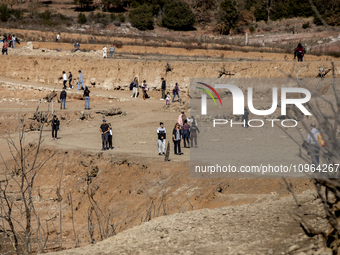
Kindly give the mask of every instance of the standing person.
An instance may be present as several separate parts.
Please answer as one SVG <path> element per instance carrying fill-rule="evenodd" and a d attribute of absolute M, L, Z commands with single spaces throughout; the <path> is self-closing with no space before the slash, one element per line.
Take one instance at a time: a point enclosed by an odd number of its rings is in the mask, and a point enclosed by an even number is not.
<path fill-rule="evenodd" d="M 68 81 L 69 79 L 69 88 L 72 89 L 73 87 L 71 84 L 73 76 L 71 72 L 69 72 Z"/>
<path fill-rule="evenodd" d="M 79 50 L 80 48 L 80 44 L 77 40 L 75 44 L 74 43 L 75 52 Z"/>
<path fill-rule="evenodd" d="M 146 97 L 146 93 L 147 87 L 146 80 L 144 80 L 141 86 L 143 94 L 143 98 L 145 101 Z"/>
<path fill-rule="evenodd" d="M 84 83 L 83 76 L 83 72 L 82 74 L 81 70 L 77 71 L 79 72 L 79 76 L 78 87 L 78 92 L 80 90 L 79 87 L 80 83 L 82 85 L 82 89 L 86 89 L 85 88 L 83 84 Z"/>
<path fill-rule="evenodd" d="M 113 43 L 109 49 L 110 53 L 110 56 L 113 60 L 114 58 L 115 47 L 114 46 Z"/>
<path fill-rule="evenodd" d="M 197 125 L 197 122 L 193 116 L 192 118 L 191 126 L 190 131 L 190 133 L 191 147 L 193 147 L 193 143 L 195 142 L 195 148 L 197 148 L 197 131 L 198 133 L 200 132 Z"/>
<path fill-rule="evenodd" d="M 132 91 L 133 89 L 131 96 L 131 97 L 135 97 L 135 98 L 137 97 L 138 89 L 138 81 L 137 77 L 135 77 L 133 82 L 132 82 L 130 86 L 132 85 Z"/>
<path fill-rule="evenodd" d="M 103 58 L 107 58 L 107 47 L 105 46 L 104 45 L 102 50 L 103 52 Z"/>
<path fill-rule="evenodd" d="M 169 92 L 167 92 L 166 101 L 166 105 L 170 105 L 170 103 L 171 97 Z"/>
<path fill-rule="evenodd" d="M 178 82 L 177 84 L 176 82 L 175 87 L 173 90 L 173 97 L 172 102 L 174 102 L 174 100 L 177 94 L 178 98 L 178 102 L 179 100 L 179 91 Z"/>
<path fill-rule="evenodd" d="M 182 138 L 181 129 L 179 123 L 176 123 L 174 127 L 172 137 L 173 137 L 174 147 L 174 154 L 177 155 L 182 155 L 183 153 L 181 152 L 180 143 Z"/>
<path fill-rule="evenodd" d="M 54 115 L 54 116 L 51 123 L 52 129 L 52 139 L 58 139 L 57 136 L 57 132 L 59 129 L 60 122 L 59 121 L 56 115 Z"/>
<path fill-rule="evenodd" d="M 166 138 L 166 130 L 164 126 L 163 122 L 160 122 L 160 126 L 157 128 L 158 142 L 158 149 L 159 155 L 165 155 Z"/>
<path fill-rule="evenodd" d="M 64 70 L 63 72 L 63 89 L 66 89 L 66 84 L 68 79 L 67 78 L 66 72 Z"/>
<path fill-rule="evenodd" d="M 58 33 L 56 38 L 56 42 L 60 42 L 60 34 Z"/>
<path fill-rule="evenodd" d="M 108 139 L 109 149 L 113 149 L 114 147 L 112 145 L 112 128 L 111 123 L 108 123 L 109 127 Z"/>
<path fill-rule="evenodd" d="M 12 48 L 16 48 L 15 47 L 16 38 L 14 34 L 12 37 Z"/>
<path fill-rule="evenodd" d="M 184 122 L 184 120 L 188 119 L 187 118 L 184 112 L 185 111 L 181 111 L 181 114 L 179 115 L 177 123 L 179 123 L 181 127 L 183 126 Z"/>
<path fill-rule="evenodd" d="M 303 61 L 303 57 L 305 52 L 305 50 L 301 44 L 300 42 L 295 50 L 294 55 L 294 60 L 296 55 L 298 57 L 298 61 L 301 62 Z"/>
<path fill-rule="evenodd" d="M 3 44 L 2 53 L 3 56 L 4 54 L 5 52 L 7 56 L 8 54 L 8 44 L 6 39 Z"/>
<path fill-rule="evenodd" d="M 85 107 L 85 111 L 86 109 L 89 110 L 90 108 L 90 95 L 89 97 L 90 92 L 87 86 L 84 91 Z"/>
<path fill-rule="evenodd" d="M 185 118 L 184 123 L 182 130 L 182 135 L 184 144 L 184 148 L 189 148 L 190 146 L 190 141 L 189 143 L 190 135 L 190 126 L 187 122 L 187 118 L 186 120 Z M 187 145 L 188 143 L 188 147 Z"/>
<path fill-rule="evenodd" d="M 244 108 L 244 113 L 242 117 L 242 120 L 244 123 L 243 127 L 246 128 L 250 127 L 249 126 L 248 124 L 249 112 L 247 108 Z"/>
<path fill-rule="evenodd" d="M 308 132 L 306 140 L 307 142 L 310 146 L 309 148 L 312 161 L 312 166 L 313 164 L 315 168 L 317 164 L 318 166 L 319 164 L 319 148 L 320 150 L 319 143 L 319 136 L 321 136 L 320 132 L 316 129 L 316 124 L 312 123 L 311 125 L 310 123 L 310 132 Z"/>
<path fill-rule="evenodd" d="M 103 122 L 101 126 L 100 125 L 100 130 L 102 138 L 102 150 L 106 150 L 109 149 L 108 146 L 108 135 L 110 128 L 109 130 L 109 126 L 110 125 L 106 124 L 106 120 L 104 119 L 103 118 Z"/>
<path fill-rule="evenodd" d="M 166 80 L 165 82 L 164 78 L 161 78 L 162 83 L 161 86 L 162 96 L 160 100 L 164 100 L 165 99 L 166 85 Z"/>
<path fill-rule="evenodd" d="M 63 105 L 65 110 L 65 105 L 67 94 L 65 90 L 65 89 L 64 87 L 60 94 L 60 98 L 61 104 L 60 108 L 61 110 Z"/>

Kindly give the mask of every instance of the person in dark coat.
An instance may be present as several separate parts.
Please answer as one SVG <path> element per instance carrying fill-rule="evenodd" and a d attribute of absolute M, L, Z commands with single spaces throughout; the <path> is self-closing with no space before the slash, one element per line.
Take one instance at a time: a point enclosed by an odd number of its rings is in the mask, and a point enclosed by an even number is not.
<path fill-rule="evenodd" d="M 65 110 L 65 105 L 67 94 L 65 90 L 65 89 L 64 87 L 60 94 L 60 100 L 61 104 L 60 109 L 62 109 L 62 105 Z"/>
<path fill-rule="evenodd" d="M 161 77 L 162 83 L 161 87 L 162 95 L 161 100 L 163 100 L 167 97 L 165 95 L 166 93 L 166 82 L 163 77 L 162 79 Z"/>
<path fill-rule="evenodd" d="M 182 139 L 181 127 L 180 127 L 179 123 L 176 123 L 173 130 L 173 134 L 174 150 L 175 155 L 182 155 L 183 153 L 181 151 L 180 143 Z"/>
<path fill-rule="evenodd" d="M 59 121 L 56 115 L 54 115 L 54 116 L 51 123 L 52 129 L 52 139 L 58 139 L 57 136 L 57 132 L 59 129 L 60 122 Z"/>

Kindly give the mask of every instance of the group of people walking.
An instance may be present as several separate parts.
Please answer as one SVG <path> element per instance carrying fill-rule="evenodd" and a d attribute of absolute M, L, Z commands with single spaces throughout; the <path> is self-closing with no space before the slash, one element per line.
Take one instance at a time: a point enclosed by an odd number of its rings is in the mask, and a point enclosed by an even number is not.
<path fill-rule="evenodd" d="M 15 48 L 15 44 L 17 43 L 20 44 L 20 41 L 16 38 L 14 34 L 12 35 L 8 35 L 8 36 L 5 34 L 4 33 L 2 41 L 1 39 L 0 42 L 3 42 L 2 51 L 2 55 L 6 54 L 7 56 L 8 54 L 8 48 L 10 47 Z"/>

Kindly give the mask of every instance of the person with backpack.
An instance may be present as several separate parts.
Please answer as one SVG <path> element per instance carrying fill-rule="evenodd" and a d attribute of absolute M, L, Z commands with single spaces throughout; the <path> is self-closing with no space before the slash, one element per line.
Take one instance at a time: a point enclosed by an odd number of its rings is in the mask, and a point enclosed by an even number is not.
<path fill-rule="evenodd" d="M 179 123 L 176 123 L 173 130 L 172 136 L 174 144 L 174 154 L 177 155 L 182 155 L 183 153 L 181 151 L 180 143 L 182 139 L 181 126 L 180 127 Z"/>
<path fill-rule="evenodd" d="M 303 61 L 303 57 L 305 53 L 305 49 L 302 45 L 300 42 L 294 52 L 294 59 L 295 59 L 297 55 L 298 59 L 298 62 L 302 62 Z"/>
<path fill-rule="evenodd" d="M 165 155 L 166 138 L 166 130 L 163 122 L 160 122 L 160 126 L 157 128 L 158 144 L 158 149 L 159 155 Z"/>
<path fill-rule="evenodd" d="M 61 110 L 63 105 L 65 110 L 65 105 L 67 94 L 65 90 L 65 89 L 64 87 L 60 94 L 60 100 L 61 104 L 60 108 Z"/>
<path fill-rule="evenodd" d="M 312 162 L 312 166 L 313 164 L 315 168 L 317 164 L 318 166 L 319 164 L 319 154 L 320 146 L 325 146 L 324 141 L 321 134 L 320 133 L 316 128 L 316 124 L 312 123 L 311 125 L 310 123 L 310 131 L 308 132 L 306 140 L 307 144 L 309 144 L 308 150 L 311 156 Z"/>
<path fill-rule="evenodd" d="M 57 132 L 59 129 L 60 122 L 59 121 L 56 115 L 54 115 L 51 123 L 52 129 L 52 139 L 58 139 L 57 136 Z"/>
<path fill-rule="evenodd" d="M 175 87 L 173 90 L 173 97 L 172 101 L 173 103 L 176 96 L 177 94 L 178 98 L 178 102 L 180 97 L 179 96 L 179 91 L 178 82 L 177 84 L 176 82 Z"/>
<path fill-rule="evenodd" d="M 133 97 L 137 98 L 138 90 L 138 81 L 137 77 L 135 77 L 133 82 L 130 84 L 130 89 L 132 86 L 133 93 L 132 91 L 131 97 Z"/>
<path fill-rule="evenodd" d="M 85 111 L 86 109 L 89 110 L 90 108 L 90 95 L 89 97 L 90 92 L 88 88 L 89 87 L 85 87 L 84 94 L 83 94 L 85 101 Z"/>

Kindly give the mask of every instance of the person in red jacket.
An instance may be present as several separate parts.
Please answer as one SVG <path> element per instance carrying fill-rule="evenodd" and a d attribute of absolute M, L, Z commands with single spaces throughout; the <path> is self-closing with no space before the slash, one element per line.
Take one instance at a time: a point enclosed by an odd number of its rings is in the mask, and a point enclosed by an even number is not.
<path fill-rule="evenodd" d="M 300 42 L 295 50 L 294 54 L 294 58 L 295 60 L 296 56 L 298 57 L 298 61 L 302 61 L 301 62 L 303 61 L 303 57 L 305 52 L 305 50 L 301 44 Z"/>

